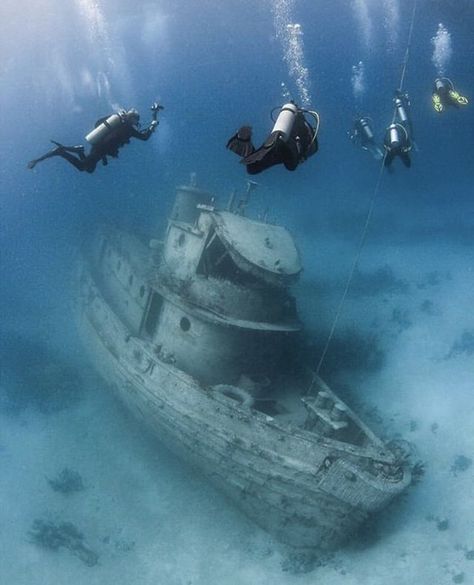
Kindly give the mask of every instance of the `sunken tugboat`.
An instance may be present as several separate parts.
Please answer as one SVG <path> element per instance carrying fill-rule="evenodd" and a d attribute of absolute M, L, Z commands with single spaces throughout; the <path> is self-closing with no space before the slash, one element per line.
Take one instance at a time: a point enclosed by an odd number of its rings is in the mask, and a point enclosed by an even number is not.
<path fill-rule="evenodd" d="M 294 355 L 302 329 L 289 288 L 301 272 L 300 258 L 290 233 L 282 227 L 246 218 L 243 205 L 218 211 L 208 193 L 191 186 L 179 187 L 164 241 L 151 240 L 146 245 L 135 236 L 112 228 L 102 228 L 82 253 L 80 274 L 80 327 L 97 368 L 125 404 L 174 452 L 201 471 L 251 518 L 285 544 L 301 548 L 333 549 L 355 534 L 357 527 L 370 515 L 384 507 L 410 484 L 410 471 L 327 385 Z"/>

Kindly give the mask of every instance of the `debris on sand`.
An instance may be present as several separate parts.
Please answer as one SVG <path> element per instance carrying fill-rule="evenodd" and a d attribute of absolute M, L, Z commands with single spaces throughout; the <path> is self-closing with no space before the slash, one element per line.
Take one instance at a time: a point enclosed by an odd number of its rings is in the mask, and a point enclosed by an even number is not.
<path fill-rule="evenodd" d="M 453 464 L 451 467 L 451 471 L 456 477 L 458 473 L 468 470 L 472 464 L 472 459 L 466 456 L 462 455 L 458 455 L 455 459 Z"/>
<path fill-rule="evenodd" d="M 84 543 L 84 535 L 77 529 L 75 525 L 69 522 L 63 522 L 58 524 L 48 521 L 40 519 L 36 519 L 33 523 L 32 528 L 29 533 L 30 541 L 40 547 L 53 551 L 57 551 L 62 547 L 66 548 L 76 556 L 86 565 L 90 567 L 95 566 L 98 562 L 99 556 Z"/>
<path fill-rule="evenodd" d="M 69 494 L 84 490 L 85 488 L 82 478 L 79 473 L 66 467 L 58 474 L 56 478 L 51 479 L 47 478 L 49 484 L 54 491 L 65 494 Z"/>

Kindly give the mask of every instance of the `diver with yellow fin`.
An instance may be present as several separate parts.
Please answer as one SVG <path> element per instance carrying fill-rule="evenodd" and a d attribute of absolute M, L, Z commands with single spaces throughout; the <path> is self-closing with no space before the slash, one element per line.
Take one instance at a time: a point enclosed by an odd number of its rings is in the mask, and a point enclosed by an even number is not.
<path fill-rule="evenodd" d="M 157 119 L 158 113 L 164 107 L 155 102 L 152 106 L 152 121 L 145 130 L 139 130 L 139 112 L 135 109 L 121 110 L 99 119 L 96 123 L 94 129 L 86 135 L 85 140 L 91 144 L 91 151 L 86 156 L 84 146 L 65 146 L 52 140 L 56 147 L 40 157 L 29 162 L 27 168 L 32 169 L 40 162 L 53 157 L 59 156 L 66 160 L 78 170 L 93 173 L 100 160 L 105 167 L 108 163 L 107 156 L 117 158 L 119 149 L 130 142 L 130 138 L 136 138 L 146 142 L 152 135 L 159 123 Z"/>
<path fill-rule="evenodd" d="M 437 78 L 434 83 L 432 99 L 433 106 L 436 112 L 441 113 L 449 106 L 457 108 L 467 105 L 469 103 L 467 98 L 459 93 L 454 87 L 452 81 L 448 78 Z"/>
<path fill-rule="evenodd" d="M 272 130 L 266 140 L 260 148 L 255 149 L 252 143 L 252 130 L 250 126 L 244 126 L 233 136 L 228 141 L 227 148 L 242 157 L 240 162 L 246 165 L 247 173 L 252 174 L 257 174 L 277 164 L 283 164 L 287 170 L 293 171 L 300 164 L 318 151 L 319 116 L 317 112 L 300 108 L 293 102 L 289 102 L 278 108 L 279 113 Z M 315 121 L 314 127 L 306 120 L 306 115 L 312 116 Z"/>

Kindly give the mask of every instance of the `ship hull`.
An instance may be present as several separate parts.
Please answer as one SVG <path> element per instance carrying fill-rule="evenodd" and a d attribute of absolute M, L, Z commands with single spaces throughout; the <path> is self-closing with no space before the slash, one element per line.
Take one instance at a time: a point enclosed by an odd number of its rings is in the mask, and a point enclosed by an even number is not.
<path fill-rule="evenodd" d="M 308 549 L 334 549 L 352 537 L 362 522 L 371 514 L 384 507 L 407 486 L 410 480 L 408 471 L 396 480 L 375 477 L 363 469 L 364 455 L 359 466 L 357 451 L 319 438 L 311 433 L 280 424 L 271 417 L 243 406 L 236 405 L 235 401 L 205 386 L 156 354 L 146 341 L 132 335 L 107 304 L 85 262 L 82 263 L 81 294 L 78 320 L 82 336 L 96 368 L 126 407 L 170 449 L 206 476 L 216 487 L 229 496 L 242 511 L 279 540 L 293 547 Z"/>

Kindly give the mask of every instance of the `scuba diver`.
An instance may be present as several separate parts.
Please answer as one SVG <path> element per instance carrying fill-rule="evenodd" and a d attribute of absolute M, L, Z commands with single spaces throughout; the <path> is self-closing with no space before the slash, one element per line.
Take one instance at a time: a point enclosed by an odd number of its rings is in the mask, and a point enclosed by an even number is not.
<path fill-rule="evenodd" d="M 91 144 L 91 151 L 86 156 L 84 146 L 65 146 L 52 140 L 56 147 L 40 157 L 29 162 L 27 168 L 32 169 L 40 162 L 49 158 L 59 156 L 65 159 L 78 170 L 93 173 L 100 160 L 105 167 L 108 163 L 107 156 L 117 158 L 119 149 L 130 142 L 130 138 L 136 138 L 143 141 L 147 141 L 158 126 L 157 113 L 164 107 L 155 102 L 152 106 L 152 120 L 148 127 L 142 131 L 138 130 L 140 117 L 137 109 L 122 110 L 99 119 L 96 123 L 94 129 L 86 135 L 85 140 Z"/>
<path fill-rule="evenodd" d="M 300 164 L 318 151 L 319 115 L 315 112 L 299 108 L 294 102 L 289 102 L 279 108 L 279 113 L 272 130 L 266 140 L 260 148 L 255 149 L 252 143 L 252 129 L 248 126 L 241 127 L 236 134 L 229 139 L 226 147 L 243 158 L 239 161 L 246 165 L 247 173 L 252 174 L 257 174 L 277 164 L 283 164 L 287 170 L 293 171 Z M 317 123 L 314 127 L 305 119 L 305 114 L 311 115 Z"/>
<path fill-rule="evenodd" d="M 379 146 L 375 143 L 373 130 L 372 129 L 372 121 L 369 117 L 357 115 L 354 119 L 353 127 L 348 133 L 349 139 L 355 144 L 359 143 L 363 150 L 369 151 L 376 160 L 381 160 L 383 157 L 383 152 Z"/>
<path fill-rule="evenodd" d="M 393 122 L 389 125 L 385 132 L 384 143 L 385 154 L 384 165 L 389 168 L 396 155 L 400 158 L 406 167 L 411 167 L 411 160 L 409 154 L 413 145 L 413 128 L 410 113 L 410 108 L 411 104 L 407 93 L 402 93 L 401 90 L 396 90 L 393 101 L 395 109 Z"/>
<path fill-rule="evenodd" d="M 432 98 L 433 106 L 436 112 L 440 113 L 444 111 L 446 107 L 451 106 L 458 108 L 462 105 L 463 106 L 468 104 L 468 99 L 457 92 L 451 80 L 447 78 L 437 78 L 434 83 Z"/>
<path fill-rule="evenodd" d="M 395 109 L 395 120 L 404 127 L 408 134 L 410 141 L 413 142 L 414 140 L 413 126 L 411 116 L 411 103 L 407 92 L 403 93 L 399 90 L 396 90 L 393 100 L 394 105 Z"/>
<path fill-rule="evenodd" d="M 408 131 L 401 123 L 392 123 L 386 130 L 384 141 L 384 148 L 386 152 L 385 156 L 384 165 L 388 168 L 396 156 L 399 156 L 406 167 L 411 167 L 411 160 L 409 155 L 412 145 Z"/>

